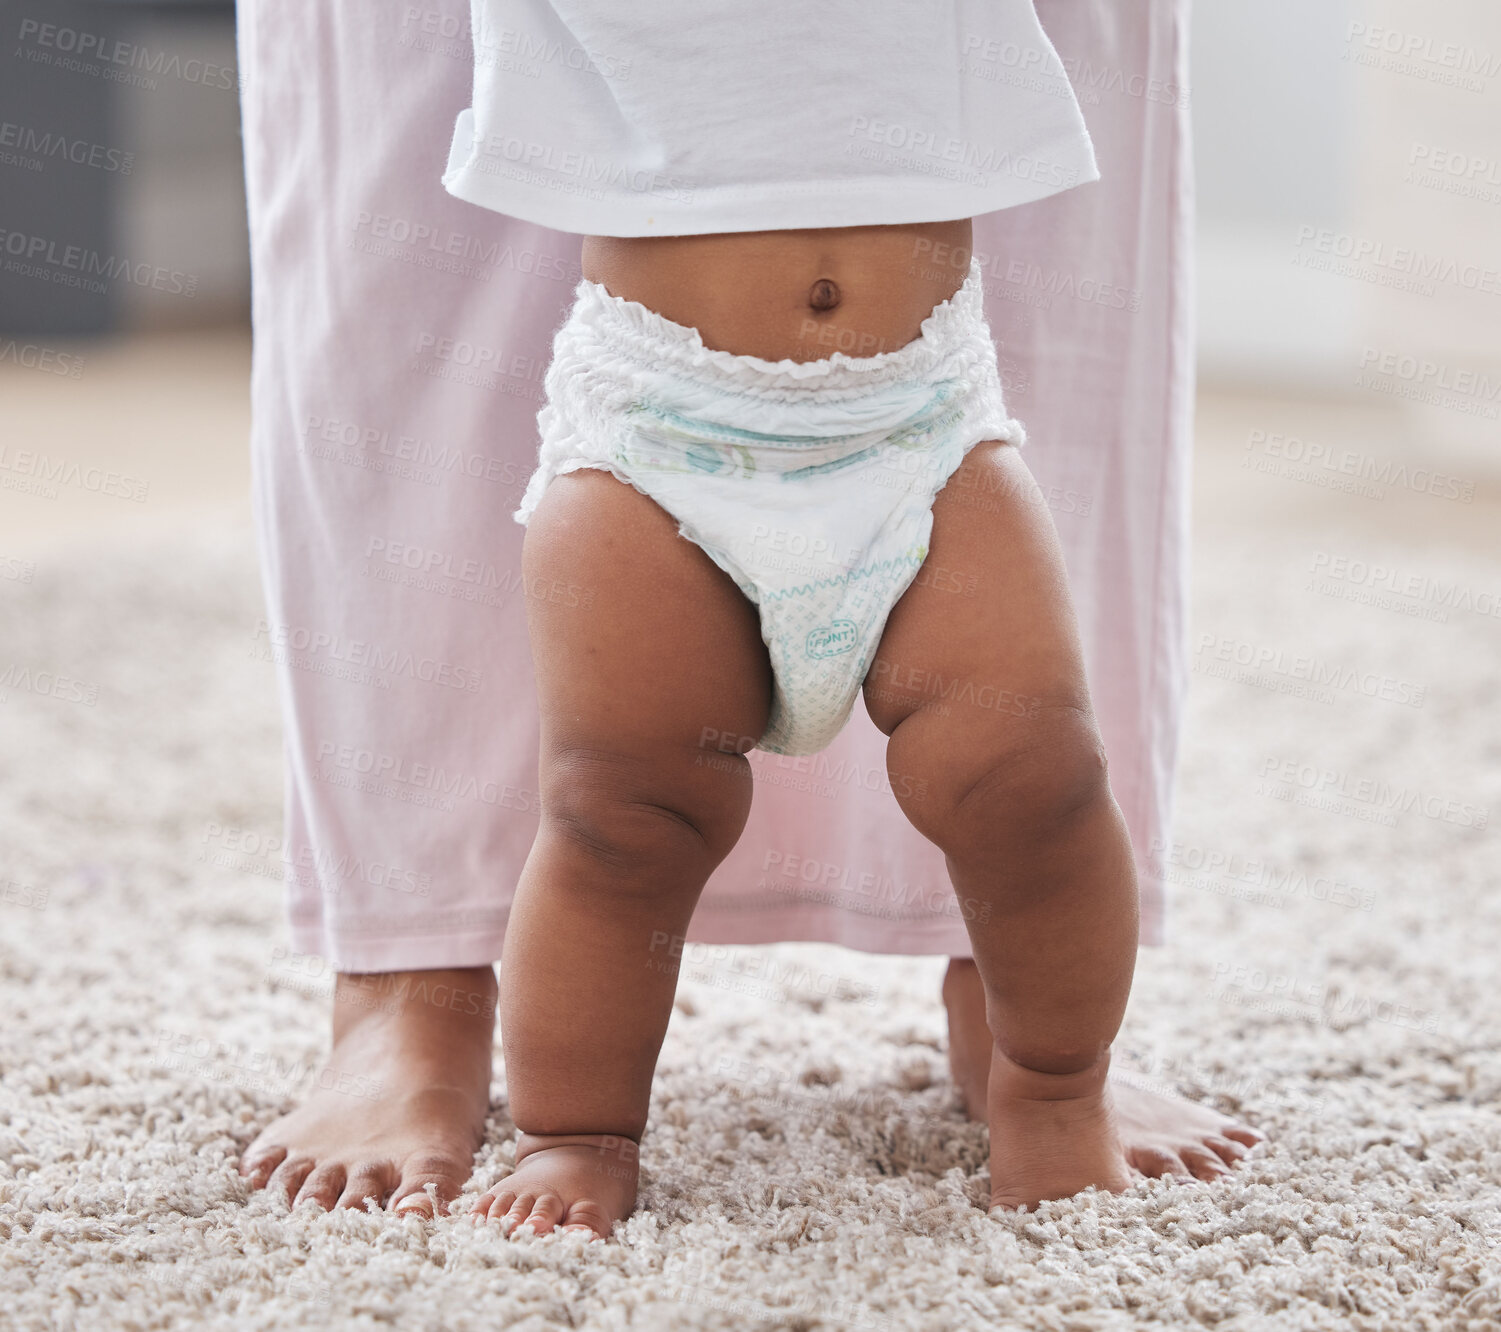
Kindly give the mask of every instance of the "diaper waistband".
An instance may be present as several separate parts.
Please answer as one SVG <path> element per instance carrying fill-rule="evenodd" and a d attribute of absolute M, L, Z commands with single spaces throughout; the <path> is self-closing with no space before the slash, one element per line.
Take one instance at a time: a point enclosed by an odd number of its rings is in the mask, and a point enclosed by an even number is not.
<path fill-rule="evenodd" d="M 677 373 L 700 384 L 774 400 L 797 400 L 813 395 L 859 394 L 894 383 L 968 377 L 976 361 L 981 379 L 994 370 L 995 350 L 984 311 L 982 265 L 972 254 L 968 274 L 958 291 L 935 306 L 922 322 L 918 338 L 899 348 L 864 358 L 838 351 L 816 361 L 772 360 L 705 347 L 700 330 L 676 322 L 642 304 L 610 293 L 604 285 L 582 277 L 576 286 L 574 306 L 555 338 L 555 352 L 570 338 L 588 341 L 597 353 L 656 372 Z"/>

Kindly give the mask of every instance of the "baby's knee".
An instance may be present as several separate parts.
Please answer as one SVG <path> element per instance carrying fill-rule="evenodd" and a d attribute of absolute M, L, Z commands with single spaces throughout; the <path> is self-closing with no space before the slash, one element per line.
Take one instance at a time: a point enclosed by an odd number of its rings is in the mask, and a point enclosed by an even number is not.
<path fill-rule="evenodd" d="M 1079 819 L 1109 795 L 1106 757 L 1095 720 L 1089 712 L 1074 706 L 1040 707 L 1033 717 L 1009 718 L 993 727 L 934 725 L 903 748 L 897 742 L 914 718 L 902 723 L 892 741 L 891 767 L 906 763 L 899 801 L 915 826 L 950 855 L 965 860 L 980 856 L 1013 854 L 1022 847 L 1066 836 Z M 939 721 L 929 714 L 922 721 Z"/>
<path fill-rule="evenodd" d="M 577 751 L 551 754 L 542 785 L 542 816 L 548 829 L 628 887 L 635 884 L 650 892 L 652 886 L 705 877 L 734 846 L 748 814 L 749 792 L 718 769 L 713 780 L 693 780 L 684 771 L 681 755 L 646 756 Z M 736 762 L 745 768 L 743 786 L 749 787 L 749 765 L 740 755 L 721 755 L 722 767 Z"/>

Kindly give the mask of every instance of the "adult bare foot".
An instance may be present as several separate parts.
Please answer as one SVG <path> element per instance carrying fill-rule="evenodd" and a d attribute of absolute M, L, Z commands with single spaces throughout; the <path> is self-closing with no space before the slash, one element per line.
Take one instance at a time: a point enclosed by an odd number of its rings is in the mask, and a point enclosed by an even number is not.
<path fill-rule="evenodd" d="M 637 1142 L 614 1135 L 578 1135 L 544 1136 L 521 1133 L 518 1140 L 515 1170 L 479 1198 L 471 1211 L 474 1225 L 499 1220 L 506 1235 L 514 1236 L 527 1226 L 539 1237 L 555 1230 L 608 1238 L 615 1221 L 628 1215 L 635 1204 L 638 1177 Z"/>
<path fill-rule="evenodd" d="M 244 1153 L 239 1170 L 255 1188 L 270 1186 L 297 1203 L 310 1199 L 323 1208 L 365 1206 L 367 1198 L 400 1212 L 434 1213 L 430 1184 L 440 1211 L 457 1195 L 470 1174 L 487 1113 L 496 1004 L 496 979 L 491 966 L 338 976 L 333 1000 L 333 1052 L 306 1101 L 264 1130 Z"/>
<path fill-rule="evenodd" d="M 1115 1122 L 1130 1165 L 1148 1177 L 1170 1175 L 1208 1180 L 1222 1176 L 1255 1145 L 1265 1139 L 1262 1133 L 1210 1108 L 1131 1084 L 1124 1076 L 1112 1075 L 1110 1085 Z M 943 981 L 943 997 L 949 1020 L 949 1053 L 952 1076 L 962 1095 L 970 1119 L 985 1120 L 993 1038 L 986 1024 L 983 987 L 973 960 L 953 958 Z"/>
<path fill-rule="evenodd" d="M 991 1207 L 1035 1207 L 1040 1201 L 1068 1198 L 1092 1186 L 1118 1193 L 1131 1184 L 1130 1168 L 1117 1126 L 1108 1079 L 1109 1054 L 1085 1070 L 1068 1073 L 1044 1073 L 1014 1063 L 997 1046 L 992 1053 L 987 1105 L 990 1140 Z"/>

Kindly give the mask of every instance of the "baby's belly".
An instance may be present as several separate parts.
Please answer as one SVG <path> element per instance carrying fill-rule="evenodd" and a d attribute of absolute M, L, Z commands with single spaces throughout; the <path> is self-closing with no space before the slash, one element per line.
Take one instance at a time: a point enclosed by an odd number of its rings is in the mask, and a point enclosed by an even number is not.
<path fill-rule="evenodd" d="M 921 324 L 936 305 L 955 294 L 968 274 L 972 234 L 970 218 L 933 223 L 632 238 L 585 236 L 582 251 L 583 276 L 680 324 L 697 328 L 708 347 L 773 360 L 815 361 L 839 350 L 851 356 L 870 356 L 899 348 L 920 336 Z"/>

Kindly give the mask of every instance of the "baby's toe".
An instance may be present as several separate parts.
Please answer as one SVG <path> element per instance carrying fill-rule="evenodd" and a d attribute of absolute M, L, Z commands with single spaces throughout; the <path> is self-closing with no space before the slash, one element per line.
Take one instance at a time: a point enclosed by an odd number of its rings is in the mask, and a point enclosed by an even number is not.
<path fill-rule="evenodd" d="M 473 1209 L 473 1218 L 476 1225 L 482 1225 L 492 1221 L 501 1221 L 515 1201 L 516 1195 L 514 1189 L 494 1188 L 485 1192 L 476 1202 Z"/>
<path fill-rule="evenodd" d="M 513 1195 L 515 1201 L 500 1217 L 503 1233 L 509 1236 L 529 1214 L 536 1201 L 536 1194 L 532 1192 L 523 1192 Z"/>
<path fill-rule="evenodd" d="M 524 1217 L 517 1229 L 529 1227 L 535 1235 L 540 1236 L 550 1233 L 558 1221 L 562 1218 L 565 1208 L 562 1199 L 555 1193 L 546 1193 L 539 1196 L 531 1209 Z"/>
<path fill-rule="evenodd" d="M 560 1229 L 568 1233 L 586 1233 L 596 1238 L 607 1239 L 612 1230 L 612 1222 L 601 1205 L 591 1200 L 584 1199 L 574 1202 L 567 1210 Z"/>

